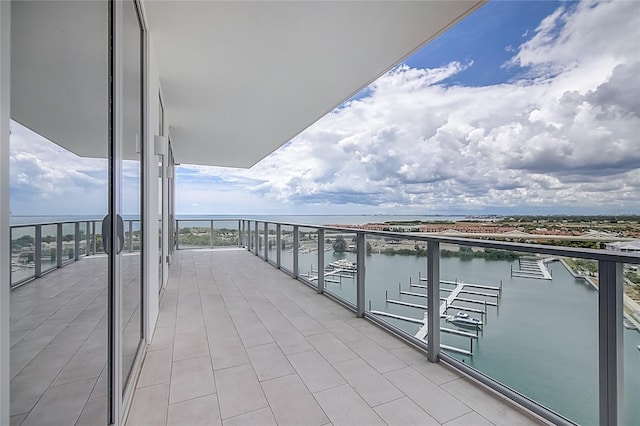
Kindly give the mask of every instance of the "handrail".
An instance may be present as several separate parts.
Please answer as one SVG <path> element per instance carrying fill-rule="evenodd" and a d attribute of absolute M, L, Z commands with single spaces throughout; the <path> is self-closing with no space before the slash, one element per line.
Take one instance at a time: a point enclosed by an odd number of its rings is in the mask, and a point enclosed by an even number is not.
<path fill-rule="evenodd" d="M 99 238 L 101 234 L 100 224 L 102 219 L 90 219 L 53 221 L 10 225 L 11 252 L 12 258 L 10 285 L 12 289 L 38 278 L 45 274 L 78 260 L 82 257 L 104 253 L 104 249 L 100 245 Z M 33 240 L 31 251 L 15 252 L 13 248 L 14 236 L 16 230 L 23 230 L 23 235 L 29 235 Z M 43 236 L 43 228 L 56 226 L 54 241 L 56 245 L 52 247 L 49 256 L 50 262 L 42 262 L 45 255 L 42 251 L 43 241 L 48 236 Z M 133 239 L 134 230 L 133 223 L 139 223 L 141 219 L 126 219 L 128 234 L 126 246 L 128 252 L 136 251 Z M 14 272 L 18 272 L 18 268 L 32 270 L 34 271 L 21 278 L 14 280 Z M 17 255 L 19 260 L 21 253 L 27 253 L 27 259 L 33 259 L 25 263 L 13 262 L 13 257 Z M 69 247 L 70 244 L 63 244 L 64 236 L 73 235 L 72 240 L 67 241 L 74 246 Z M 69 224 L 74 226 L 73 231 L 63 231 Z M 32 228 L 33 232 L 25 233 L 24 229 Z M 62 258 L 67 254 L 67 259 Z M 48 268 L 43 269 L 46 264 Z"/>
<path fill-rule="evenodd" d="M 332 226 L 295 223 L 254 219 L 239 219 L 239 240 L 243 246 L 260 258 L 273 263 L 267 256 L 267 248 L 261 246 L 261 223 L 266 236 L 270 225 L 276 225 L 277 259 L 275 266 L 322 293 L 354 310 L 358 316 L 366 318 L 426 352 L 431 362 L 444 362 L 481 382 L 554 424 L 576 424 L 570 420 L 511 388 L 459 361 L 451 355 L 442 352 L 439 341 L 440 329 L 439 312 L 435 309 L 439 304 L 440 285 L 439 260 L 439 244 L 450 244 L 545 255 L 593 260 L 598 262 L 599 271 L 598 312 L 599 408 L 601 425 L 612 425 L 621 424 L 622 378 L 621 372 L 623 300 L 623 263 L 640 264 L 640 255 L 631 253 L 490 240 L 386 231 L 380 231 Z M 365 269 L 364 255 L 365 247 L 364 241 L 367 236 L 400 239 L 426 243 L 427 247 L 428 277 L 427 312 L 429 317 L 426 343 L 383 321 L 366 311 L 363 298 Z M 356 236 L 357 277 L 355 305 L 337 296 L 324 291 L 325 275 L 319 272 L 324 264 L 324 237 L 326 232 L 351 234 Z M 298 256 L 300 251 L 299 234 L 301 228 L 314 229 L 323 239 L 323 243 L 318 242 L 318 275 L 316 284 L 298 273 Z M 293 271 L 288 271 L 281 263 L 282 247 L 280 243 L 283 226 L 292 227 L 288 233 L 293 233 Z"/>

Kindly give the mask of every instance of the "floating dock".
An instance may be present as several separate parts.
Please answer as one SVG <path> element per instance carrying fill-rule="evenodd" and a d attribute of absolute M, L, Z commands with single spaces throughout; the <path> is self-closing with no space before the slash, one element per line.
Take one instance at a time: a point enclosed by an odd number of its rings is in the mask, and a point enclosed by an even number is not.
<path fill-rule="evenodd" d="M 442 280 L 439 313 L 440 318 L 447 318 L 449 310 L 479 314 L 484 322 L 486 319 L 487 307 L 498 307 L 502 291 L 502 283 L 498 286 L 470 283 L 456 280 L 454 281 Z M 388 305 L 394 305 L 408 307 L 422 310 L 422 318 L 418 318 L 396 314 L 389 312 L 371 309 L 371 301 L 369 301 L 369 311 L 373 314 L 421 325 L 415 337 L 425 341 L 428 331 L 427 305 L 424 304 L 389 298 L 389 289 L 385 293 L 385 300 Z M 469 350 L 445 345 L 440 346 L 444 349 L 471 356 L 473 352 L 473 340 L 480 338 L 481 327 L 477 327 L 472 331 L 466 331 L 455 328 L 441 327 L 440 331 L 444 333 L 469 338 Z M 427 299 L 427 294 L 420 292 L 403 290 L 400 283 L 398 289 L 399 298 L 406 296 L 417 298 Z M 410 277 L 410 288 L 427 289 L 427 285 L 414 283 Z M 478 308 L 460 305 L 457 301 L 467 304 L 483 305 Z M 426 283 L 427 279 L 419 275 L 418 282 Z"/>
<path fill-rule="evenodd" d="M 524 257 L 519 259 L 519 269 L 515 271 L 512 267 L 511 274 L 512 277 L 528 278 L 548 280 L 552 280 L 552 276 L 550 271 L 548 268 L 544 259 L 532 257 Z"/>

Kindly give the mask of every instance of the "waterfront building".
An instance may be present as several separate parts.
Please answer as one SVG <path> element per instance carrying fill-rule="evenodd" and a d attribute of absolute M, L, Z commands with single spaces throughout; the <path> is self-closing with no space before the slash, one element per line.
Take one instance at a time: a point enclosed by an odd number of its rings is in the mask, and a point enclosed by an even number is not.
<path fill-rule="evenodd" d="M 429 333 L 427 362 L 427 343 L 396 339 L 365 319 L 364 292 L 358 291 L 356 315 L 281 274 L 245 251 L 178 253 L 180 231 L 175 216 L 175 167 L 178 163 L 240 167 L 252 166 L 419 48 L 482 6 L 483 0 L 418 2 L 246 2 L 122 1 L 0 1 L 0 242 L 12 241 L 9 225 L 9 149 L 11 120 L 80 156 L 108 159 L 105 220 L 28 226 L 10 229 L 33 237 L 33 272 L 13 283 L 11 275 L 22 258 L 22 248 L 16 248 L 16 265 L 8 243 L 0 247 L 0 424 L 247 424 L 370 424 L 379 423 L 458 424 L 486 422 L 536 424 L 564 418 L 494 383 L 499 395 L 476 382 L 492 383 L 451 360 L 448 368 L 441 365 L 439 333 Z M 603 253 L 600 307 L 600 424 L 618 424 L 621 339 L 616 321 L 623 317 L 615 284 L 620 277 L 617 266 L 629 257 Z M 276 248 L 290 244 L 293 278 L 299 278 L 298 252 L 322 258 L 324 238 L 308 237 L 318 248 L 303 253 L 298 227 L 240 220 L 235 243 L 269 260 L 264 235 L 275 230 Z M 364 286 L 365 233 L 355 231 L 359 288 Z M 437 282 L 438 239 L 430 239 L 428 249 L 431 280 Z M 430 327 L 438 327 L 437 285 L 430 288 Z M 322 293 L 322 268 L 318 267 L 316 289 Z M 194 233 L 194 237 L 214 236 L 212 231 Z M 74 235 L 74 242 L 62 242 L 63 235 Z"/>

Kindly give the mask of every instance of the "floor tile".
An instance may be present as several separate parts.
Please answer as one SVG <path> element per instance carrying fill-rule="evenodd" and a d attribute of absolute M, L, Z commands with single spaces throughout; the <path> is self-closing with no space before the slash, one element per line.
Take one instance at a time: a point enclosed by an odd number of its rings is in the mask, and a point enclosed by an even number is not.
<path fill-rule="evenodd" d="M 133 397 L 132 403 L 126 424 L 130 426 L 146 425 L 161 426 L 166 426 L 169 395 L 169 384 L 161 384 L 137 389 L 136 390 Z"/>
<path fill-rule="evenodd" d="M 319 392 L 314 395 L 333 425 L 338 426 L 343 425 L 347 426 L 358 425 L 384 425 L 383 421 L 371 407 L 348 385 L 338 387 Z"/>
<path fill-rule="evenodd" d="M 372 407 L 403 397 L 405 395 L 383 376 L 361 359 L 348 360 L 340 363 L 334 364 L 334 367 L 364 400 Z"/>
<path fill-rule="evenodd" d="M 169 402 L 170 404 L 203 396 L 215 393 L 215 385 L 213 371 L 209 355 L 204 357 L 192 358 L 174 362 L 171 371 L 171 381 Z"/>
<path fill-rule="evenodd" d="M 497 425 L 533 425 L 538 423 L 533 419 L 516 409 L 509 403 L 502 398 L 497 397 L 488 390 L 484 389 L 479 385 L 466 378 L 461 378 L 448 382 L 441 387 L 463 402 L 485 418 Z"/>
<path fill-rule="evenodd" d="M 247 348 L 247 353 L 256 372 L 259 381 L 267 380 L 295 373 L 295 371 L 276 343 L 269 344 Z"/>
<path fill-rule="evenodd" d="M 367 338 L 361 340 L 346 343 L 349 348 L 365 360 L 380 373 L 384 373 L 405 367 L 408 365 L 371 340 Z"/>
<path fill-rule="evenodd" d="M 411 400 L 406 397 L 404 397 L 378 406 L 374 408 L 377 414 L 390 426 L 439 426 L 440 424 Z M 468 426 L 472 426 L 470 423 Z"/>
<path fill-rule="evenodd" d="M 222 420 L 231 417 L 232 417 L 262 408 L 267 407 L 268 405 L 257 377 L 251 365 L 244 365 L 215 371 L 216 386 Z"/>
<path fill-rule="evenodd" d="M 81 381 L 53 386 L 48 388 L 23 422 L 22 426 L 41 425 L 67 425 L 76 423 L 93 388 L 96 380 L 85 380 Z"/>
<path fill-rule="evenodd" d="M 298 374 L 309 390 L 313 393 L 323 390 L 342 385 L 345 383 L 343 379 L 325 359 L 316 351 L 312 351 L 289 355 L 288 358 Z"/>
<path fill-rule="evenodd" d="M 262 385 L 270 407 L 274 415 L 278 425 L 290 425 L 294 426 L 299 425 L 324 425 L 328 420 L 324 413 L 314 398 L 298 376 L 294 374 L 292 375 L 283 377 L 263 382 Z"/>
<path fill-rule="evenodd" d="M 443 424 L 445 426 L 494 426 L 494 424 L 490 422 L 479 414 L 475 412 L 471 412 Z"/>
<path fill-rule="evenodd" d="M 331 364 L 359 357 L 347 346 L 331 333 L 325 333 L 309 336 L 306 338 L 323 356 Z"/>
<path fill-rule="evenodd" d="M 163 350 L 152 351 L 148 351 L 145 356 L 140 375 L 138 380 L 137 387 L 142 387 L 164 383 L 169 383 L 171 378 L 172 358 L 172 349 L 161 349 Z"/>
<path fill-rule="evenodd" d="M 431 416 L 435 418 L 438 422 L 443 423 L 470 412 L 470 408 L 432 382 L 410 367 L 393 371 L 385 374 L 385 377 L 401 390 Z"/>
<path fill-rule="evenodd" d="M 169 405 L 168 410 L 167 426 L 184 426 L 188 425 L 199 426 L 208 426 L 221 425 L 217 396 L 214 394 L 209 395 Z"/>
<path fill-rule="evenodd" d="M 270 408 L 265 408 L 227 419 L 223 420 L 223 426 L 276 426 L 277 424 Z"/>

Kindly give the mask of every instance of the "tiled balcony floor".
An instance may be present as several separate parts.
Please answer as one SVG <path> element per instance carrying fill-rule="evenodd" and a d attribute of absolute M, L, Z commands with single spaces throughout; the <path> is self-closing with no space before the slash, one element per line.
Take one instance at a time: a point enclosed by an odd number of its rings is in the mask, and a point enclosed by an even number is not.
<path fill-rule="evenodd" d="M 385 424 L 410 425 L 519 425 L 539 423 L 498 396 L 442 365 L 429 363 L 421 353 L 365 320 L 357 318 L 349 311 L 244 250 L 220 251 L 178 251 L 170 271 L 170 279 L 162 299 L 156 333 L 147 351 L 127 421 L 128 426 L 147 425 L 365 425 Z"/>

